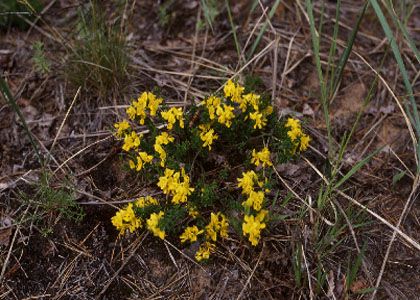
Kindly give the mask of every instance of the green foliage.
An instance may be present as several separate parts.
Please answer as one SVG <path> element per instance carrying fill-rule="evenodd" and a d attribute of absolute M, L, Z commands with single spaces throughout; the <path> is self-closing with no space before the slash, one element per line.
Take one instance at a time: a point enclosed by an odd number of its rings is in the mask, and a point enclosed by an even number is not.
<path fill-rule="evenodd" d="M 170 13 L 172 5 L 173 5 L 175 1 L 173 0 L 165 0 L 167 1 L 163 1 L 162 4 L 159 5 L 158 12 L 159 24 L 164 27 L 165 27 L 170 23 L 171 19 L 171 13 Z"/>
<path fill-rule="evenodd" d="M 261 232 L 269 220 L 269 211 L 275 203 L 271 198 L 270 189 L 278 189 L 276 175 L 272 168 L 277 161 L 285 162 L 297 157 L 300 152 L 307 149 L 310 138 L 303 131 L 299 120 L 292 118 L 280 119 L 273 110 L 269 97 L 255 93 L 250 87 L 244 87 L 229 80 L 223 89 L 223 93 L 211 95 L 199 105 L 192 103 L 190 107 L 177 108 L 166 105 L 161 98 L 150 92 L 143 92 L 126 110 L 129 119 L 114 124 L 117 129 L 116 136 L 124 139 L 123 150 L 128 152 L 130 157 L 130 168 L 145 175 L 159 187 L 163 194 L 155 199 L 144 200 L 140 199 L 120 209 L 112 219 L 114 226 L 122 233 L 142 228 L 142 224 L 147 223 L 147 228 L 156 236 L 162 239 L 168 236 L 178 236 L 182 243 L 199 241 L 201 245 L 196 255 L 196 260 L 206 259 L 218 240 L 228 236 L 228 228 L 232 227 L 236 232 L 248 237 L 254 247 L 258 244 Z M 149 130 L 147 135 L 137 134 L 136 124 L 146 125 Z M 284 216 L 273 216 L 276 221 L 283 220 Z M 285 203 L 291 199 L 286 197 Z"/>
<path fill-rule="evenodd" d="M 49 177 L 47 173 L 42 176 L 36 197 L 37 201 L 41 207 L 45 211 L 49 211 L 53 212 L 55 211 L 62 215 L 64 218 L 78 222 L 82 220 L 84 216 L 84 212 L 83 211 L 76 201 L 75 194 L 70 186 L 54 188 L 49 184 Z"/>
<path fill-rule="evenodd" d="M 357 256 L 355 260 L 353 259 L 349 259 L 347 271 L 346 282 L 347 289 L 350 289 L 351 285 L 353 284 L 357 277 L 357 274 L 362 264 L 366 248 L 366 244 L 364 244 L 364 245 L 360 252 Z"/>
<path fill-rule="evenodd" d="M 394 175 L 392 181 L 392 185 L 395 186 L 399 181 L 403 179 L 406 174 L 406 171 L 400 171 L 400 172 Z"/>
<path fill-rule="evenodd" d="M 40 12 L 42 8 L 42 3 L 38 0 L 26 0 L 22 1 L 14 0 L 2 0 L 0 3 L 0 29 L 6 29 L 10 26 L 16 27 L 23 30 L 29 27 L 28 23 L 24 21 L 24 18 L 30 20 L 34 19 L 34 14 Z"/>
<path fill-rule="evenodd" d="M 50 63 L 45 56 L 44 49 L 44 45 L 42 42 L 38 41 L 33 44 L 34 53 L 33 60 L 33 61 L 35 68 L 39 73 L 46 74 L 50 72 Z"/>
<path fill-rule="evenodd" d="M 297 287 L 301 287 L 303 282 L 303 265 L 302 246 L 299 244 L 297 244 L 294 253 L 293 252 L 292 264 L 295 282 L 295 283 Z"/>
<path fill-rule="evenodd" d="M 171 235 L 177 234 L 179 231 L 179 224 L 182 220 L 182 219 L 186 217 L 187 213 L 187 212 L 186 208 L 179 205 L 174 205 L 169 208 L 165 213 L 165 218 L 161 220 L 160 224 L 159 222 L 159 227 L 166 232 Z"/>
<path fill-rule="evenodd" d="M 111 28 L 106 22 L 106 18 L 101 7 L 98 2 L 93 2 L 87 11 L 80 11 L 79 16 L 79 20 L 77 24 L 78 34 L 74 43 L 74 51 L 71 52 L 65 68 L 65 75 L 72 85 L 76 87 L 81 86 L 90 91 L 95 95 L 100 97 L 104 97 L 112 93 L 117 93 L 124 87 L 125 83 L 127 65 L 128 61 L 126 41 L 123 33 L 119 31 L 119 26 L 115 25 Z"/>
<path fill-rule="evenodd" d="M 201 4 L 204 14 L 205 19 L 210 28 L 213 30 L 213 25 L 215 20 L 219 13 L 218 4 L 217 6 L 218 2 L 215 0 L 201 0 Z"/>
<path fill-rule="evenodd" d="M 79 222 L 84 218 L 84 212 L 77 202 L 74 190 L 71 184 L 65 180 L 61 184 L 61 186 L 53 187 L 50 181 L 52 175 L 47 171 L 42 171 L 40 180 L 35 186 L 35 191 L 33 194 L 25 193 L 21 193 L 21 199 L 31 205 L 38 207 L 32 217 L 37 222 L 42 222 L 47 214 L 56 214 L 63 217 L 68 220 L 72 221 Z M 50 230 L 47 223 L 47 232 Z"/>
<path fill-rule="evenodd" d="M 207 184 L 202 180 L 201 180 L 197 182 L 197 187 L 195 191 L 191 196 L 191 202 L 195 204 L 196 208 L 200 209 L 210 208 L 214 205 L 216 200 L 217 200 L 218 196 L 217 194 L 218 186 L 216 182 L 212 182 L 208 184 Z"/>

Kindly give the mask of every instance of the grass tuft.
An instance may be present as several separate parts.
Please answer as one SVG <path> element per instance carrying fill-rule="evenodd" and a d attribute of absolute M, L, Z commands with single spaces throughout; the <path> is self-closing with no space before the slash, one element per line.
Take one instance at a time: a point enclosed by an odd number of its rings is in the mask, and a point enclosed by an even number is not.
<path fill-rule="evenodd" d="M 0 30 L 9 28 L 9 26 L 16 27 L 22 30 L 27 29 L 28 25 L 24 18 L 30 19 L 34 17 L 34 13 L 41 11 L 42 5 L 39 0 L 27 0 L 23 1 L 13 0 L 2 0 L 0 3 Z"/>
<path fill-rule="evenodd" d="M 100 97 L 105 97 L 122 89 L 125 81 L 128 58 L 126 41 L 123 33 L 114 28 L 107 25 L 106 20 L 102 7 L 97 2 L 92 2 L 88 12 L 80 12 L 79 21 L 77 25 L 78 29 L 78 35 L 75 43 L 73 52 L 68 59 L 64 74 L 71 84 L 76 87 L 81 86 L 87 90 Z"/>

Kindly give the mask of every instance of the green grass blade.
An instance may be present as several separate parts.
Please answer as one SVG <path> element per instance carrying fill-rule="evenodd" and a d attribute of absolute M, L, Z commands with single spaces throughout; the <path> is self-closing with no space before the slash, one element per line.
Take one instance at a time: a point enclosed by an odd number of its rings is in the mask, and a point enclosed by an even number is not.
<path fill-rule="evenodd" d="M 249 52 L 248 51 L 247 60 L 248 60 L 252 57 L 262 38 L 266 30 L 269 23 L 269 20 L 271 20 L 278 6 L 281 2 L 281 0 L 276 0 L 270 11 L 268 16 L 268 20 L 266 20 L 255 41 L 254 42 Z"/>
<path fill-rule="evenodd" d="M 17 114 L 30 141 L 40 164 L 43 165 L 43 161 L 39 152 L 38 147 L 34 140 L 31 132 L 20 109 L 11 93 L 9 88 L 6 82 L 3 78 L 3 76 L 0 76 L 0 91 L 3 96 Z"/>
<path fill-rule="evenodd" d="M 320 84 L 321 94 L 321 102 L 323 107 L 323 111 L 326 124 L 328 139 L 329 151 L 330 159 L 334 152 L 333 148 L 333 142 L 331 130 L 331 124 L 329 110 L 329 103 L 327 97 L 326 89 L 326 85 L 324 79 L 321 63 L 320 52 L 320 38 L 319 33 L 316 32 L 314 15 L 313 14 L 313 5 L 311 0 L 306 0 L 305 4 L 306 4 L 307 13 L 309 18 L 310 29 L 313 48 L 315 58 L 316 66 L 317 73 Z"/>
<path fill-rule="evenodd" d="M 333 58 L 336 52 L 337 40 L 339 28 L 340 11 L 341 5 L 341 0 L 338 0 L 336 5 L 336 9 L 335 22 L 333 31 L 332 44 L 331 44 L 328 56 L 327 70 L 326 71 L 327 77 L 330 77 L 329 84 L 329 94 L 332 95 L 332 91 L 334 76 L 333 78 L 335 67 L 333 62 Z"/>
<path fill-rule="evenodd" d="M 389 41 L 395 58 L 399 67 L 403 80 L 411 104 L 412 112 L 407 104 L 405 107 L 407 114 L 414 123 L 418 136 L 420 136 L 420 119 L 419 114 L 417 109 L 417 105 L 414 98 L 414 94 L 412 86 L 409 80 L 409 77 L 404 63 L 399 49 L 394 37 L 393 33 L 385 17 L 381 8 L 376 0 L 369 0 L 380 22 L 386 36 Z"/>
<path fill-rule="evenodd" d="M 409 46 L 413 52 L 418 62 L 420 63 L 420 53 L 416 46 L 414 41 L 411 37 L 408 31 L 404 25 L 397 16 L 393 8 L 392 9 L 392 4 L 389 0 L 385 3 L 388 4 L 385 6 L 387 9 L 393 20 L 394 24 L 396 24 L 403 34 L 405 39 L 407 40 Z"/>
<path fill-rule="evenodd" d="M 347 288 L 350 288 L 352 284 L 356 279 L 357 278 L 357 274 L 361 266 L 363 261 L 363 256 L 364 258 L 365 254 L 367 243 L 364 243 L 363 247 L 362 248 L 356 258 L 356 260 L 351 262 L 351 264 L 349 264 L 349 268 L 347 276 L 346 281 Z"/>
<path fill-rule="evenodd" d="M 239 42 L 237 36 L 235 26 L 233 22 L 233 20 L 230 7 L 229 0 L 225 0 L 226 5 L 228 14 L 229 21 L 231 26 L 234 39 L 235 45 L 236 50 L 238 55 L 238 59 L 240 59 L 241 54 L 241 50 Z"/>
<path fill-rule="evenodd" d="M 359 15 L 355 25 L 347 42 L 347 46 L 340 58 L 337 69 L 334 76 L 332 89 L 331 90 L 330 95 L 334 94 L 340 82 L 346 65 L 352 50 L 353 45 L 355 41 L 355 39 L 359 30 L 361 22 L 364 16 L 369 3 L 370 2 L 366 1 Z"/>
<path fill-rule="evenodd" d="M 384 148 L 382 147 L 380 148 L 379 148 L 374 151 L 366 157 L 354 165 L 351 170 L 346 173 L 334 186 L 333 188 L 334 190 L 337 189 L 343 184 L 352 176 L 358 171 L 367 163 L 378 153 Z"/>
<path fill-rule="evenodd" d="M 217 1 L 213 0 L 201 0 L 201 3 L 205 18 L 207 23 L 210 27 L 213 32 L 213 24 L 215 19 L 219 13 L 217 6 Z"/>

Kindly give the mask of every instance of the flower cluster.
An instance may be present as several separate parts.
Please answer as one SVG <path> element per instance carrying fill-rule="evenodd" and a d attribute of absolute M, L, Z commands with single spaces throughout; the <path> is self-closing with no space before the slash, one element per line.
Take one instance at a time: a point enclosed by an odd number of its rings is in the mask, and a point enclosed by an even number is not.
<path fill-rule="evenodd" d="M 141 221 L 136 215 L 133 208 L 133 204 L 129 203 L 124 209 L 120 209 L 112 219 L 111 218 L 112 223 L 120 233 L 121 234 L 122 234 L 127 230 L 131 232 L 133 232 L 137 229 L 141 227 Z"/>
<path fill-rule="evenodd" d="M 172 108 L 166 111 L 162 111 L 161 114 L 162 118 L 168 122 L 168 127 L 167 125 L 168 130 L 174 129 L 173 128 L 174 125 L 178 120 L 180 128 L 184 128 L 184 124 L 183 113 L 181 108 L 177 108 L 173 107 Z"/>
<path fill-rule="evenodd" d="M 196 253 L 195 257 L 197 261 L 200 261 L 209 259 L 211 252 L 212 254 L 215 250 L 215 245 L 209 242 L 203 242 L 205 243 L 201 244 L 197 252 Z"/>
<path fill-rule="evenodd" d="M 257 188 L 262 189 L 265 182 L 259 181 L 258 176 L 253 170 L 246 172 L 242 173 L 242 177 L 237 179 L 238 181 L 238 187 L 242 189 L 242 194 L 248 197 L 246 200 L 242 202 L 242 204 L 247 212 L 244 217 L 244 222 L 242 227 L 244 235 L 249 235 L 249 240 L 254 246 L 257 245 L 260 237 L 261 230 L 267 227 L 263 221 L 267 214 L 267 211 L 262 209 L 264 203 L 265 195 L 264 190 L 256 190 Z M 259 213 L 255 217 L 250 213 L 251 209 Z"/>
<path fill-rule="evenodd" d="M 134 120 L 139 117 L 139 124 L 143 125 L 147 116 L 147 108 L 149 111 L 151 117 L 155 116 L 159 106 L 163 101 L 163 99 L 156 97 L 153 93 L 149 92 L 144 92 L 139 96 L 137 101 L 133 101 L 131 105 L 126 110 L 128 116 L 130 120 Z"/>
<path fill-rule="evenodd" d="M 212 145 L 214 140 L 218 139 L 218 136 L 219 135 L 215 134 L 214 129 L 212 129 L 210 128 L 210 124 L 201 124 L 200 126 L 199 124 L 200 134 L 200 139 L 204 142 L 203 147 L 208 147 L 210 151 L 211 149 L 211 145 Z"/>
<path fill-rule="evenodd" d="M 168 195 L 172 195 L 172 200 L 171 200 L 173 204 L 179 204 L 187 202 L 187 198 L 195 189 L 190 187 L 190 179 L 188 175 L 186 175 L 185 170 L 182 168 L 181 172 L 175 172 L 174 170 L 166 168 L 163 176 L 159 177 L 159 180 L 157 184 L 159 188 L 163 191 L 163 193 Z M 180 179 L 182 176 L 182 182 Z"/>
<path fill-rule="evenodd" d="M 144 228 L 160 239 L 164 239 L 176 235 L 180 244 L 197 243 L 198 247 L 195 257 L 197 261 L 207 260 L 215 252 L 217 244 L 240 228 L 229 224 L 242 224 L 242 234 L 254 246 L 258 245 L 269 218 L 269 201 L 271 185 L 275 183 L 269 169 L 282 162 L 289 160 L 308 148 L 310 138 L 303 131 L 299 120 L 290 118 L 285 122 L 280 120 L 275 114 L 269 98 L 248 90 L 239 84 L 229 80 L 225 85 L 222 93 L 209 96 L 199 105 L 181 108 L 167 106 L 161 98 L 150 92 L 144 92 L 126 108 L 127 119 L 114 124 L 116 137 L 122 140 L 123 155 L 128 157 L 128 165 L 132 171 L 143 172 L 145 180 L 152 180 L 159 197 L 141 197 L 123 207 L 112 217 L 111 222 L 121 235 Z M 234 188 L 226 189 L 226 183 L 217 178 L 222 178 L 223 171 L 235 169 L 244 165 L 248 168 L 241 173 Z M 232 211 L 233 207 L 240 207 L 239 211 Z"/>
<path fill-rule="evenodd" d="M 308 146 L 310 141 L 310 137 L 304 133 L 302 131 L 301 125 L 299 120 L 298 119 L 288 118 L 285 127 L 289 128 L 289 130 L 287 134 L 295 146 L 294 152 L 297 148 L 300 151 L 304 151 L 306 150 Z"/>
<path fill-rule="evenodd" d="M 150 196 L 145 197 L 141 197 L 132 203 L 130 203 L 125 207 L 117 212 L 115 216 L 113 216 L 111 220 L 113 225 L 119 230 L 120 234 L 124 234 L 127 230 L 132 233 L 137 229 L 142 227 L 143 220 L 136 213 L 136 211 L 143 210 L 147 207 L 154 206 L 158 206 L 158 201 L 154 198 Z M 160 212 L 157 214 L 153 214 L 146 220 L 147 228 L 151 230 L 155 235 L 163 239 L 165 234 L 159 227 L 159 219 L 163 216 L 164 212 Z"/>
<path fill-rule="evenodd" d="M 272 166 L 272 161 L 271 163 L 270 156 L 271 154 L 268 148 L 266 147 L 265 147 L 260 151 L 258 152 L 254 149 L 252 152 L 252 157 L 251 162 L 257 166 L 257 168 L 260 164 L 264 167 L 267 167 Z"/>
<path fill-rule="evenodd" d="M 258 244 L 260 238 L 261 230 L 265 228 L 266 224 L 263 222 L 268 212 L 267 210 L 261 210 L 254 218 L 254 215 L 245 215 L 244 218 L 244 222 L 242 226 L 242 228 L 244 235 L 249 235 L 249 240 L 254 247 Z"/>
<path fill-rule="evenodd" d="M 168 132 L 164 132 L 162 133 L 156 137 L 154 146 L 154 150 L 159 154 L 161 162 L 160 163 L 161 167 L 164 167 L 165 165 L 167 155 L 166 152 L 162 146 L 164 145 L 168 145 L 170 143 L 174 141 L 174 138 L 167 133 Z"/>
<path fill-rule="evenodd" d="M 162 230 L 159 225 L 160 220 L 164 217 L 164 213 L 165 212 L 161 211 L 158 213 L 152 213 L 146 223 L 147 223 L 147 227 L 155 236 L 161 238 L 159 239 L 164 239 L 165 237 L 165 231 Z"/>
<path fill-rule="evenodd" d="M 211 218 L 210 222 L 206 227 L 206 236 L 208 240 L 212 240 L 214 242 L 218 241 L 217 240 L 217 235 L 219 232 L 219 235 L 223 238 L 227 238 L 228 236 L 228 230 L 229 224 L 225 216 L 219 212 L 215 214 L 216 213 L 211 212 Z"/>
<path fill-rule="evenodd" d="M 197 241 L 198 235 L 202 234 L 205 231 L 203 230 L 199 230 L 197 226 L 193 225 L 195 226 L 190 226 L 185 229 L 185 230 L 180 236 L 181 243 L 185 243 L 186 241 L 190 241 L 191 243 Z"/>

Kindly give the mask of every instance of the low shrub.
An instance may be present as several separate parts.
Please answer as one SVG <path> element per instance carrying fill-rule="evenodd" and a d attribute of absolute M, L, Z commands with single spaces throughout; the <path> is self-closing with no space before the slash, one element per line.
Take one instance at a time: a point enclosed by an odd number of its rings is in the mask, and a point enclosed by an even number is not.
<path fill-rule="evenodd" d="M 273 167 L 277 164 L 289 161 L 307 149 L 310 139 L 302 130 L 300 121 L 294 118 L 280 119 L 273 109 L 269 97 L 255 93 L 240 85 L 229 80 L 224 87 L 223 93 L 211 95 L 198 105 L 194 104 L 188 108 L 170 107 L 158 96 L 150 92 L 143 92 L 126 110 L 128 118 L 115 124 L 115 135 L 123 140 L 122 149 L 127 155 L 129 168 L 137 172 L 143 172 L 145 178 L 155 182 L 161 193 L 156 197 L 144 196 L 120 209 L 111 220 L 121 235 L 145 228 L 161 239 L 171 236 L 177 238 L 181 244 L 192 243 L 201 243 L 195 256 L 197 261 L 208 259 L 210 255 L 216 248 L 216 242 L 227 237 L 234 232 L 247 238 L 253 246 L 257 246 L 270 218 L 272 202 L 268 200 L 276 196 L 270 190 L 275 187 L 276 179 Z M 140 132 L 137 129 L 140 124 L 144 130 Z"/>

